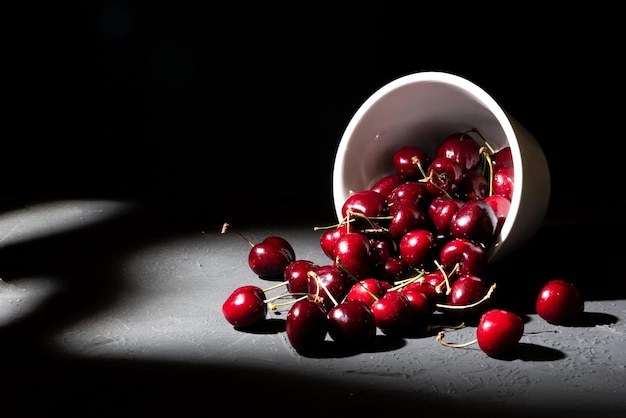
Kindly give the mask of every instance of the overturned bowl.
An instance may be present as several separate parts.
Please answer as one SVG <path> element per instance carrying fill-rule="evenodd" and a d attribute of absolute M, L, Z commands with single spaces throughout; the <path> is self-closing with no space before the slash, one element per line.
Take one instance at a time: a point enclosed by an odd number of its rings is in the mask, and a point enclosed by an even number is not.
<path fill-rule="evenodd" d="M 525 244 L 536 232 L 543 222 L 549 202 L 551 185 L 549 167 L 544 153 L 534 136 L 501 107 L 491 96 L 480 87 L 467 79 L 451 73 L 431 71 L 409 74 L 394 80 L 380 88 L 363 103 L 349 122 L 338 145 L 333 168 L 333 198 L 338 220 L 342 219 L 342 206 L 351 193 L 370 188 L 381 177 L 395 172 L 393 165 L 393 153 L 402 146 L 413 145 L 421 148 L 430 155 L 434 155 L 438 144 L 448 134 L 476 128 L 496 151 L 510 145 L 515 181 L 509 213 L 495 242 L 487 251 L 490 264 Z"/>

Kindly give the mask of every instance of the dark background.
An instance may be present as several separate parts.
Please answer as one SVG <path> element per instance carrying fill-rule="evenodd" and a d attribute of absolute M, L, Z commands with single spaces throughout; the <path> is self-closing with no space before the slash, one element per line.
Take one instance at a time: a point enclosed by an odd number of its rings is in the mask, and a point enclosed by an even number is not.
<path fill-rule="evenodd" d="M 21 3 L 4 12 L 8 30 L 5 36 L 4 124 L 0 190 L 7 200 L 50 198 L 128 198 L 162 202 L 190 202 L 221 217 L 246 218 L 331 208 L 331 174 L 335 149 L 346 125 L 360 104 L 373 92 L 395 78 L 417 71 L 438 70 L 459 74 L 481 86 L 535 135 L 549 159 L 553 187 L 550 213 L 564 211 L 592 217 L 589 210 L 617 214 L 618 187 L 622 178 L 621 155 L 617 150 L 623 136 L 621 63 L 622 48 L 617 10 L 569 6 L 566 10 L 508 3 L 506 7 L 484 8 L 444 4 L 440 7 L 419 3 L 370 2 L 300 3 L 296 6 L 229 2 L 167 2 L 95 1 L 36 5 Z"/>

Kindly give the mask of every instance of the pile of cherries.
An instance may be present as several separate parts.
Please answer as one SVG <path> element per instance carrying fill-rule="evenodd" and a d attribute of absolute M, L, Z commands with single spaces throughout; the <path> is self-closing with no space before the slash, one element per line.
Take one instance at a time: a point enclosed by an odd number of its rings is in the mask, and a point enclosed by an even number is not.
<path fill-rule="evenodd" d="M 237 231 L 251 246 L 247 261 L 253 272 L 261 278 L 279 282 L 265 289 L 255 285 L 242 286 L 234 290 L 222 305 L 222 313 L 229 323 L 239 329 L 255 327 L 267 319 L 269 311 L 286 312 L 285 332 L 290 343 L 298 353 L 314 353 L 328 337 L 336 343 L 352 348 L 358 348 L 372 341 L 378 330 L 391 337 L 436 335 L 442 346 L 459 347 L 475 343 L 489 356 L 501 356 L 508 352 L 524 335 L 524 322 L 515 312 L 490 307 L 490 298 L 497 284 L 486 279 L 487 252 L 495 241 L 508 214 L 514 185 L 513 163 L 509 146 L 495 151 L 477 129 L 449 134 L 440 142 L 433 157 L 416 146 L 404 146 L 393 153 L 394 172 L 379 179 L 368 189 L 352 192 L 343 204 L 341 221 L 330 226 L 314 228 L 321 232 L 320 245 L 329 262 L 321 265 L 307 259 L 298 259 L 291 244 L 280 236 L 270 236 L 256 244 Z M 536 300 L 537 315 L 554 324 L 565 323 L 583 312 L 584 304 L 581 294 L 571 283 L 557 279 L 546 284 Z M 476 339 L 462 344 L 449 344 L 443 340 L 446 330 L 464 327 L 469 324 L 476 326 Z"/>

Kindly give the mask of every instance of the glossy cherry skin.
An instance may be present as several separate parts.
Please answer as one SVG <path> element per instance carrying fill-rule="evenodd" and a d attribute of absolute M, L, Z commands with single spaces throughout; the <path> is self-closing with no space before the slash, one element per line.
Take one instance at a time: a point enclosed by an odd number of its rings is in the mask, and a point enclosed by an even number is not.
<path fill-rule="evenodd" d="M 473 274 L 480 275 L 486 270 L 487 264 L 487 255 L 483 247 L 468 239 L 462 238 L 457 238 L 451 240 L 444 244 L 439 253 L 439 259 L 445 270 L 449 272 L 458 264 L 456 272 L 457 275 Z"/>
<path fill-rule="evenodd" d="M 503 148 L 491 155 L 491 159 L 494 173 L 501 169 L 505 167 L 510 168 L 514 167 L 511 149 L 509 146 Z"/>
<path fill-rule="evenodd" d="M 554 279 L 545 284 L 540 291 L 536 301 L 536 313 L 543 319 L 552 324 L 563 324 L 573 319 L 579 315 L 584 311 L 584 300 L 580 291 L 574 284 L 562 279 Z"/>
<path fill-rule="evenodd" d="M 403 206 L 397 209 L 389 222 L 388 228 L 388 232 L 392 239 L 397 242 L 401 239 L 403 235 L 412 230 L 417 229 L 427 229 L 431 226 L 426 211 L 418 207 Z"/>
<path fill-rule="evenodd" d="M 524 323 L 520 316 L 510 311 L 499 309 L 491 309 L 481 315 L 476 331 L 477 342 L 482 351 L 488 355 L 493 357 L 497 357 L 505 354 L 519 342 L 524 332 Z"/>
<path fill-rule="evenodd" d="M 370 242 L 366 235 L 356 232 L 349 232 L 338 239 L 335 245 L 334 252 L 335 260 L 332 264 L 346 270 L 357 279 L 363 278 L 371 272 L 375 261 Z"/>
<path fill-rule="evenodd" d="M 502 227 L 507 218 L 511 206 L 511 202 L 505 197 L 501 195 L 492 195 L 487 197 L 483 200 L 491 206 L 496 216 L 497 220 L 495 235 L 499 234 L 502 229 Z"/>
<path fill-rule="evenodd" d="M 464 201 L 473 200 L 484 200 L 489 194 L 489 183 L 486 177 L 479 172 L 474 170 L 470 171 L 466 171 L 465 173 L 458 192 Z"/>
<path fill-rule="evenodd" d="M 480 301 L 488 293 L 488 287 L 485 281 L 479 276 L 472 274 L 467 274 L 458 278 L 452 283 L 450 291 L 446 298 L 448 305 L 459 307 L 464 307 Z M 488 301 L 474 306 L 461 309 L 451 309 L 450 312 L 468 316 L 482 314 L 488 309 Z"/>
<path fill-rule="evenodd" d="M 414 312 L 410 301 L 404 293 L 396 291 L 387 291 L 383 297 L 373 302 L 370 306 L 375 319 L 376 325 L 385 335 L 398 335 L 402 334 L 406 326 L 411 323 L 414 317 Z"/>
<path fill-rule="evenodd" d="M 474 170 L 479 166 L 481 161 L 480 146 L 468 132 L 456 132 L 443 139 L 436 150 L 436 157 L 445 157 L 456 161 L 465 171 Z"/>
<path fill-rule="evenodd" d="M 408 181 L 399 185 L 393 189 L 388 199 L 390 205 L 392 206 L 396 205 L 396 202 L 403 199 L 409 200 L 414 202 L 419 206 L 426 209 L 432 199 L 432 195 L 430 192 L 426 183 L 418 181 Z"/>
<path fill-rule="evenodd" d="M 435 238 L 432 232 L 426 229 L 417 229 L 408 232 L 402 236 L 399 242 L 399 250 L 401 258 L 411 267 L 418 268 L 423 268 L 431 262 L 432 250 L 435 242 Z"/>
<path fill-rule="evenodd" d="M 398 174 L 391 174 L 382 177 L 374 183 L 370 189 L 377 192 L 386 197 L 390 198 L 393 190 L 398 186 L 405 182 L 404 178 Z"/>
<path fill-rule="evenodd" d="M 399 290 L 404 293 L 415 291 L 424 294 L 428 299 L 430 304 L 434 307 L 434 304 L 440 302 L 443 296 L 441 292 L 437 290 L 437 287 L 444 281 L 443 276 L 439 270 L 425 275 L 423 280 L 413 282 L 406 285 Z M 439 286 L 445 290 L 445 286 Z"/>
<path fill-rule="evenodd" d="M 399 256 L 390 256 L 382 263 L 377 264 L 374 269 L 373 275 L 384 282 L 392 283 L 409 277 L 412 272 L 412 268 Z"/>
<path fill-rule="evenodd" d="M 333 307 L 328 314 L 328 333 L 333 340 L 340 344 L 350 346 L 357 346 L 365 344 L 371 341 L 376 336 L 376 324 L 374 316 L 370 308 L 366 303 L 356 300 L 342 302 Z"/>
<path fill-rule="evenodd" d="M 382 285 L 381 281 L 375 278 L 370 277 L 365 279 L 360 280 L 352 285 L 345 298 L 347 300 L 359 300 L 371 306 L 372 303 L 385 295 L 386 291 L 386 287 Z"/>
<path fill-rule="evenodd" d="M 393 156 L 392 161 L 394 167 L 397 173 L 407 180 L 419 179 L 423 177 L 418 165 L 418 161 L 424 170 L 425 170 L 429 163 L 429 156 L 425 151 L 415 146 L 405 146 L 396 150 Z"/>
<path fill-rule="evenodd" d="M 348 224 L 341 224 L 334 228 L 329 230 L 325 230 L 320 237 L 320 245 L 322 250 L 326 256 L 333 260 L 335 259 L 334 250 L 335 244 L 337 240 L 348 232 Z"/>
<path fill-rule="evenodd" d="M 247 328 L 256 325 L 261 322 L 266 318 L 267 310 L 267 305 L 264 300 L 266 295 L 263 290 L 256 286 L 246 285 L 235 289 L 227 298 L 222 305 L 222 313 L 225 319 L 232 325 L 237 328 Z"/>
<path fill-rule="evenodd" d="M 477 201 L 471 200 L 464 203 L 456 212 L 453 216 L 450 223 L 450 234 L 452 237 L 469 239 L 487 246 L 491 244 L 495 238 L 495 234 L 498 221 L 493 209 L 489 204 L 483 201 Z"/>
<path fill-rule="evenodd" d="M 310 260 L 302 259 L 297 259 L 286 266 L 284 273 L 284 281 L 286 282 L 287 290 L 292 293 L 299 294 L 306 294 L 308 291 L 308 286 L 309 280 L 308 273 L 318 267 L 316 263 Z"/>
<path fill-rule="evenodd" d="M 463 178 L 463 168 L 455 161 L 445 157 L 436 157 L 431 163 L 428 169 L 427 174 L 429 180 L 426 183 L 427 189 L 432 196 L 436 196 L 444 194 L 454 195 L 458 190 Z"/>
<path fill-rule="evenodd" d="M 493 184 L 493 194 L 501 195 L 505 197 L 510 201 L 512 201 L 513 192 L 514 188 L 514 172 L 513 168 L 504 167 L 494 173 Z"/>
<path fill-rule="evenodd" d="M 351 280 L 339 267 L 332 265 L 320 265 L 313 270 L 313 274 L 309 274 L 308 291 L 308 299 L 318 302 L 327 312 L 334 305 L 333 298 L 337 301 L 341 300 L 349 290 L 352 284 Z"/>
<path fill-rule="evenodd" d="M 296 258 L 294 248 L 283 238 L 275 236 L 271 236 L 264 239 L 263 241 L 252 246 L 248 256 L 248 263 L 253 272 L 262 278 L 266 278 L 270 279 L 283 277 L 286 266 Z"/>
<path fill-rule="evenodd" d="M 454 215 L 463 204 L 464 202 L 460 199 L 455 198 L 445 195 L 440 195 L 433 199 L 428 209 L 428 213 L 430 221 L 437 235 L 444 237 L 448 237 L 450 234 L 450 227 L 451 221 Z"/>
<path fill-rule="evenodd" d="M 306 299 L 300 299 L 293 304 L 287 313 L 285 325 L 287 338 L 290 343 L 295 350 L 300 353 L 307 353 L 313 351 L 320 346 L 325 339 L 328 329 L 328 321 L 327 314 L 321 306 L 313 301 Z"/>
<path fill-rule="evenodd" d="M 370 218 L 375 217 L 384 216 L 388 211 L 388 205 L 386 196 L 372 190 L 367 189 L 353 193 L 347 198 L 342 206 L 341 212 L 343 217 L 346 217 L 349 211 L 358 213 Z"/>

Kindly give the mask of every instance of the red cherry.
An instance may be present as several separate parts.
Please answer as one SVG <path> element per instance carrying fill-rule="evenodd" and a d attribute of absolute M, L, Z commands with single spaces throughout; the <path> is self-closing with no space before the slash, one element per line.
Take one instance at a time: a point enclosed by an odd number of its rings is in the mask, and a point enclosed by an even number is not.
<path fill-rule="evenodd" d="M 400 256 L 390 256 L 383 263 L 379 263 L 375 268 L 374 275 L 384 282 L 390 283 L 407 278 L 411 273 L 412 269 Z"/>
<path fill-rule="evenodd" d="M 335 261 L 332 263 L 336 266 L 340 266 L 351 274 L 357 279 L 363 278 L 369 274 L 374 265 L 375 257 L 372 252 L 371 246 L 370 242 L 366 236 L 357 232 L 349 232 L 337 240 L 334 250 Z"/>
<path fill-rule="evenodd" d="M 483 314 L 480 318 L 476 332 L 477 342 L 482 351 L 488 355 L 496 357 L 504 354 L 517 344 L 523 335 L 524 331 L 524 324 L 521 318 L 516 314 L 512 312 L 500 309 L 491 309 Z"/>
<path fill-rule="evenodd" d="M 425 169 L 430 161 L 427 153 L 421 149 L 415 146 L 405 146 L 396 150 L 393 156 L 392 161 L 394 167 L 397 173 L 407 180 L 418 179 L 423 177 L 418 165 L 418 162 Z"/>
<path fill-rule="evenodd" d="M 433 233 L 426 229 L 417 229 L 408 232 L 402 236 L 399 242 L 399 250 L 401 258 L 410 266 L 416 268 L 422 268 L 431 261 L 431 254 L 435 241 Z"/>
<path fill-rule="evenodd" d="M 489 194 L 489 183 L 487 179 L 484 175 L 477 171 L 471 170 L 473 171 L 466 171 L 462 180 L 458 191 L 464 201 L 471 200 L 484 200 Z"/>
<path fill-rule="evenodd" d="M 325 255 L 329 257 L 332 260 L 334 260 L 334 247 L 337 240 L 348 232 L 348 224 L 343 223 L 335 228 L 323 232 L 320 237 L 320 245 Z"/>
<path fill-rule="evenodd" d="M 293 304 L 287 313 L 285 325 L 287 338 L 294 349 L 299 352 L 309 352 L 315 349 L 324 341 L 327 334 L 328 324 L 327 314 L 319 304 L 307 299 L 300 299 Z"/>
<path fill-rule="evenodd" d="M 365 302 L 355 300 L 341 302 L 332 308 L 328 314 L 328 333 L 333 340 L 338 343 L 349 346 L 358 346 L 369 342 L 376 336 L 376 321 L 370 308 Z"/>
<path fill-rule="evenodd" d="M 498 171 L 502 168 L 513 168 L 513 161 L 512 154 L 510 146 L 507 146 L 492 154 L 491 159 L 494 172 Z"/>
<path fill-rule="evenodd" d="M 434 311 L 434 305 L 426 294 L 418 290 L 404 290 L 402 292 L 408 300 L 411 306 L 413 312 L 411 324 L 407 325 L 405 333 L 410 331 L 412 335 L 423 335 L 428 329 L 430 319 L 431 315 Z"/>
<path fill-rule="evenodd" d="M 430 226 L 426 212 L 418 207 L 403 206 L 394 211 L 394 214 L 388 225 L 388 232 L 392 239 L 396 241 L 399 241 L 403 235 L 412 230 L 417 229 L 426 229 Z"/>
<path fill-rule="evenodd" d="M 363 190 L 352 194 L 345 200 L 345 201 L 342 207 L 342 216 L 346 217 L 349 212 L 355 212 L 370 218 L 375 217 L 384 216 L 388 210 L 387 197 L 373 190 Z"/>
<path fill-rule="evenodd" d="M 462 238 L 456 238 L 444 244 L 440 251 L 439 260 L 445 270 L 449 272 L 457 266 L 456 272 L 458 275 L 473 274 L 480 275 L 486 270 L 487 264 L 487 256 L 483 247 L 468 239 Z"/>
<path fill-rule="evenodd" d="M 382 177 L 378 180 L 374 184 L 370 189 L 379 193 L 389 199 L 393 190 L 398 186 L 404 183 L 404 179 L 401 175 L 397 174 L 393 174 Z"/>
<path fill-rule="evenodd" d="M 464 202 L 459 199 L 453 198 L 447 195 L 440 195 L 433 199 L 428 209 L 428 214 L 435 231 L 439 236 L 446 237 L 450 236 L 450 224 L 454 215 L 463 204 Z"/>
<path fill-rule="evenodd" d="M 403 332 L 406 326 L 411 323 L 414 317 L 414 312 L 410 301 L 402 292 L 394 291 L 389 291 L 381 298 L 373 302 L 370 306 L 375 319 L 376 325 L 385 335 L 397 335 Z"/>
<path fill-rule="evenodd" d="M 297 294 L 302 293 L 308 293 L 308 281 L 309 283 L 308 273 L 318 267 L 318 265 L 312 261 L 303 259 L 293 260 L 285 269 L 284 274 L 284 280 L 287 284 L 286 285 L 289 292 Z"/>
<path fill-rule="evenodd" d="M 447 193 L 451 195 L 456 193 L 460 185 L 463 178 L 463 169 L 456 161 L 445 157 L 438 157 L 433 160 L 428 168 L 427 174 L 428 182 L 426 182 L 427 189 L 432 196 L 436 196 Z"/>
<path fill-rule="evenodd" d="M 431 272 L 424 276 L 424 280 L 415 281 L 408 284 L 401 288 L 400 291 L 404 293 L 416 291 L 424 294 L 428 298 L 431 305 L 439 302 L 442 298 L 442 293 L 437 291 L 437 287 L 441 285 L 444 281 L 443 274 L 438 270 Z"/>
<path fill-rule="evenodd" d="M 483 303 L 479 303 L 487 294 L 489 289 L 485 281 L 479 276 L 472 274 L 466 274 L 455 280 L 451 285 L 450 292 L 447 296 L 447 304 L 456 307 L 463 307 L 463 309 L 452 309 L 449 311 L 465 315 L 474 315 L 485 312 L 487 304 Z M 468 307 L 477 303 L 479 305 Z"/>
<path fill-rule="evenodd" d="M 470 200 L 464 203 L 456 212 L 453 216 L 450 223 L 450 233 L 452 237 L 469 239 L 487 246 L 493 242 L 498 221 L 493 209 L 489 204 L 483 201 Z"/>
<path fill-rule="evenodd" d="M 333 265 L 322 265 L 317 267 L 309 274 L 308 287 L 308 299 L 312 300 L 320 304 L 327 311 L 333 307 L 335 302 L 341 300 L 351 287 L 352 281 L 341 269 Z"/>
<path fill-rule="evenodd" d="M 408 181 L 399 185 L 393 189 L 389 197 L 389 202 L 392 206 L 399 206 L 397 202 L 404 199 L 415 202 L 419 206 L 426 209 L 432 199 L 432 195 L 430 192 L 426 183 L 418 181 Z"/>
<path fill-rule="evenodd" d="M 581 314 L 584 310 L 584 300 L 581 293 L 575 285 L 563 279 L 554 279 L 545 284 L 540 291 L 536 303 L 536 313 L 542 318 L 548 322 L 554 324 L 562 324 L 567 322 Z"/>
<path fill-rule="evenodd" d="M 265 294 L 263 290 L 256 286 L 249 285 L 236 288 L 227 298 L 222 305 L 222 312 L 225 319 L 233 326 L 239 328 L 245 328 L 253 326 L 261 322 L 266 318 L 267 312 L 267 305 L 265 302 Z"/>
<path fill-rule="evenodd" d="M 366 278 L 354 283 L 348 292 L 345 298 L 347 300 L 359 300 L 369 305 L 378 299 L 383 297 L 386 293 L 386 289 L 382 284 L 380 280 L 373 278 Z"/>
<path fill-rule="evenodd" d="M 501 230 L 510 210 L 511 202 L 505 197 L 501 195 L 492 195 L 487 197 L 483 200 L 491 206 L 496 216 L 497 220 L 495 235 L 497 235 Z"/>
<path fill-rule="evenodd" d="M 513 168 L 508 167 L 504 167 L 495 172 L 493 179 L 493 194 L 505 196 L 510 202 L 512 200 L 514 185 L 514 172 Z"/>
<path fill-rule="evenodd" d="M 440 142 L 436 151 L 436 157 L 443 157 L 451 159 L 455 161 L 466 171 L 475 170 L 479 165 L 481 161 L 480 146 L 468 132 L 457 132 L 450 135 Z"/>

